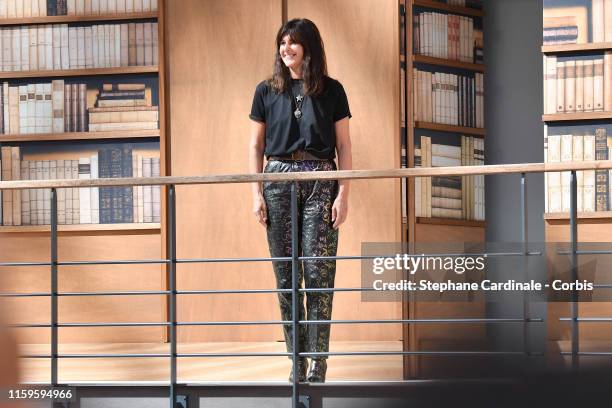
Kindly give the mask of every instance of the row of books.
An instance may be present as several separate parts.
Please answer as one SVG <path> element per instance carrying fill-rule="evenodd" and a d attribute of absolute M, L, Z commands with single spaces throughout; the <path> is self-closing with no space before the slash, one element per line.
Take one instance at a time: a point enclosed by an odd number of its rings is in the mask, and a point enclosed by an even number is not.
<path fill-rule="evenodd" d="M 92 15 L 104 13 L 147 12 L 150 11 L 156 11 L 158 6 L 158 0 L 0 0 L 0 18 L 16 18 L 45 16 L 68 15 Z"/>
<path fill-rule="evenodd" d="M 481 29 L 474 28 L 474 19 L 470 17 L 432 12 L 421 12 L 413 16 L 413 45 L 414 53 L 439 58 L 468 62 L 484 63 L 483 48 L 483 34 Z"/>
<path fill-rule="evenodd" d="M 158 129 L 158 106 L 151 106 L 151 91 L 142 84 L 103 84 L 101 93 L 98 89 L 88 90 L 85 83 L 65 84 L 63 80 L 54 80 L 50 83 L 40 83 L 15 86 L 9 86 L 8 82 L 2 83 L 2 91 L 0 95 L 0 130 L 2 134 L 21 134 L 134 130 L 151 130 Z"/>
<path fill-rule="evenodd" d="M 484 175 L 475 175 L 473 176 L 457 176 L 423 177 L 415 179 L 415 216 L 420 217 L 434 217 L 473 220 L 485 220 L 484 191 Z M 461 136 L 461 146 L 454 146 L 442 144 L 432 144 L 429 136 L 420 136 L 420 147 L 415 148 L 415 167 L 439 167 L 480 165 L 484 164 L 484 140 L 469 136 Z"/>
<path fill-rule="evenodd" d="M 414 93 L 414 116 L 416 121 L 421 121 L 453 125 L 482 128 L 484 127 L 484 77 L 482 73 L 475 73 L 473 76 L 424 71 L 413 68 Z"/>
<path fill-rule="evenodd" d="M 592 0 L 590 10 L 586 4 L 567 4 L 562 7 L 547 7 L 546 1 L 544 5 L 543 24 L 543 45 L 565 44 L 584 43 L 588 42 L 589 16 L 591 25 L 592 42 L 597 43 L 612 41 L 612 0 Z"/>
<path fill-rule="evenodd" d="M 444 3 L 446 4 L 459 6 L 477 9 L 482 9 L 482 0 L 436 0 L 436 2 Z"/>
<path fill-rule="evenodd" d="M 103 148 L 93 155 L 72 160 L 22 160 L 19 147 L 1 147 L 1 180 L 31 180 L 76 179 L 129 177 L 159 177 L 159 157 L 144 157 L 139 154 L 133 154 L 130 148 Z M 108 187 L 62 188 L 57 189 L 57 210 L 58 224 L 138 223 L 160 222 L 160 186 L 131 186 L 129 187 Z M 44 225 L 51 223 L 50 200 L 50 189 L 25 189 L 2 192 L 1 225 Z"/>
<path fill-rule="evenodd" d="M 544 67 L 544 110 L 545 114 L 603 111 L 612 110 L 612 53 L 606 51 L 604 58 L 567 60 L 558 60 L 556 56 L 545 56 L 543 61 Z"/>
<path fill-rule="evenodd" d="M 549 163 L 560 162 L 606 160 L 612 158 L 612 137 L 608 135 L 605 128 L 597 128 L 594 134 L 577 134 L 549 135 L 545 137 L 544 146 L 545 161 Z M 598 170 L 576 171 L 577 183 L 577 211 L 582 212 L 605 211 L 610 210 L 610 195 L 612 179 L 611 170 Z M 546 212 L 568 212 L 570 208 L 570 192 L 571 172 L 552 172 L 546 173 L 546 183 L 545 196 Z"/>
<path fill-rule="evenodd" d="M 158 22 L 145 22 L 143 23 L 99 24 L 73 27 L 66 24 L 54 24 L 4 27 L 0 31 L 0 71 L 20 71 L 97 68 L 157 65 L 158 61 Z"/>

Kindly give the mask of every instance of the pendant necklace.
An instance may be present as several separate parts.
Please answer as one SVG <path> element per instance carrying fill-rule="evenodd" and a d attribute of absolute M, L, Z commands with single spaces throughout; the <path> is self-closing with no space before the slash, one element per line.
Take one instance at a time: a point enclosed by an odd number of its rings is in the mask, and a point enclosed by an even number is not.
<path fill-rule="evenodd" d="M 292 99 L 295 99 L 296 108 L 294 112 L 293 113 L 295 117 L 295 118 L 299 120 L 302 116 L 302 110 L 301 110 L 303 99 L 304 101 L 304 96 L 300 94 L 294 97 L 293 94 L 293 86 L 290 86 L 290 91 Z"/>

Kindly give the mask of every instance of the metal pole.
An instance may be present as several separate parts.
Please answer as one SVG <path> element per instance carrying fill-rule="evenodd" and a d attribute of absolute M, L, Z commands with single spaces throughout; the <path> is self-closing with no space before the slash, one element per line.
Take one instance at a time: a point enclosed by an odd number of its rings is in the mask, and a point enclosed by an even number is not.
<path fill-rule="evenodd" d="M 521 235 L 523 255 L 523 261 L 524 281 L 528 282 L 529 278 L 528 263 L 527 252 L 528 254 L 528 219 L 527 196 L 527 184 L 526 173 L 521 173 Z M 529 296 L 525 291 L 523 294 L 523 316 L 524 320 L 523 327 L 523 350 L 528 357 L 530 353 L 530 347 L 529 318 L 530 314 L 529 301 Z"/>
<path fill-rule="evenodd" d="M 51 386 L 58 386 L 58 295 L 58 277 L 57 264 L 58 260 L 57 241 L 57 192 L 55 188 L 51 188 L 51 244 L 50 252 L 51 272 L 51 357 Z"/>
<path fill-rule="evenodd" d="M 168 263 L 169 285 L 169 320 L 170 324 L 169 328 L 170 352 L 170 408 L 174 408 L 176 404 L 177 363 L 176 358 L 177 353 L 176 334 L 177 323 L 176 314 L 176 297 L 177 293 L 176 288 L 176 197 L 175 186 L 171 184 L 168 187 L 168 197 L 167 201 L 168 209 L 168 227 L 166 232 L 167 236 L 167 255 L 170 262 Z"/>
<path fill-rule="evenodd" d="M 577 263 L 577 190 L 577 184 L 576 171 L 571 171 L 570 190 L 570 231 L 571 253 L 571 263 L 572 267 L 571 274 L 571 279 L 574 283 L 578 278 Z M 572 369 L 578 369 L 579 365 L 579 338 L 578 315 L 578 293 L 574 288 L 572 291 L 571 314 L 572 319 L 571 328 L 571 353 Z"/>
<path fill-rule="evenodd" d="M 291 186 L 291 235 L 292 279 L 292 330 L 293 334 L 292 357 L 293 374 L 292 393 L 292 408 L 299 408 L 299 392 L 298 347 L 299 342 L 298 335 L 298 326 L 299 322 L 298 307 L 298 255 L 298 239 L 297 186 L 297 182 L 293 182 Z"/>

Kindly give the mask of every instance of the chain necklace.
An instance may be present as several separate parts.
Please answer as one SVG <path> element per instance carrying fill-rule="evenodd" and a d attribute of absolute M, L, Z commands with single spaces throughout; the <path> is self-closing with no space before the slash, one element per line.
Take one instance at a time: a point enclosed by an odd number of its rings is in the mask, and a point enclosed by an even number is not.
<path fill-rule="evenodd" d="M 294 97 L 293 92 L 293 85 L 291 85 L 289 89 L 292 100 L 296 99 L 295 100 L 296 109 L 293 113 L 295 117 L 295 118 L 299 120 L 302 116 L 303 114 L 301 109 L 304 98 L 304 96 L 300 94 Z"/>

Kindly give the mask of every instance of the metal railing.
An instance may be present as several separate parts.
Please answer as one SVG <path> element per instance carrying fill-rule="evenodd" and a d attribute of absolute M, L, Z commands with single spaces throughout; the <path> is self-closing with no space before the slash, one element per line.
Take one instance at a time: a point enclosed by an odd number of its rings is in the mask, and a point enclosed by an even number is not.
<path fill-rule="evenodd" d="M 485 253 L 488 257 L 541 255 L 529 250 L 527 227 L 527 173 L 559 171 L 571 171 L 570 237 L 572 260 L 572 278 L 577 277 L 577 256 L 582 253 L 577 248 L 577 193 L 576 170 L 612 169 L 612 160 L 569 163 L 544 163 L 482 166 L 377 170 L 364 170 L 270 174 L 217 175 L 208 176 L 63 180 L 35 181 L 0 181 L 0 191 L 36 188 L 51 188 L 50 262 L 0 262 L 0 267 L 35 266 L 49 266 L 51 274 L 51 292 L 27 293 L 2 293 L 0 297 L 51 297 L 51 324 L 12 324 L 12 328 L 51 328 L 51 355 L 23 355 L 22 358 L 47 358 L 51 360 L 51 386 L 58 386 L 58 359 L 103 358 L 139 358 L 162 357 L 169 358 L 170 370 L 169 389 L 170 407 L 175 407 L 177 380 L 177 358 L 220 357 L 257 357 L 290 356 L 296 373 L 298 357 L 385 355 L 420 356 L 470 356 L 517 355 L 530 356 L 539 354 L 529 350 L 529 327 L 531 323 L 542 323 L 545 319 L 531 317 L 528 300 L 524 296 L 522 317 L 513 318 L 450 318 L 359 320 L 299 320 L 296 312 L 299 292 L 365 292 L 373 288 L 298 288 L 297 270 L 299 261 L 322 259 L 347 260 L 361 260 L 374 258 L 376 256 L 298 256 L 298 236 L 296 187 L 299 181 L 320 179 L 365 179 L 506 174 L 521 173 L 521 235 L 523 247 L 520 252 Z M 242 258 L 202 258 L 178 259 L 176 248 L 176 185 L 197 184 L 250 183 L 264 181 L 292 181 L 291 200 L 292 256 L 286 257 Z M 58 261 L 57 188 L 85 187 L 133 186 L 135 185 L 167 185 L 167 225 L 166 232 L 167 258 L 155 260 Z M 306 324 L 375 324 L 419 324 L 438 323 L 471 324 L 477 323 L 490 324 L 523 323 L 523 351 L 420 351 L 302 352 L 298 351 L 298 326 Z M 177 326 L 287 325 L 291 324 L 293 335 L 292 353 L 177 353 Z M 176 315 L 178 295 L 211 294 L 253 294 L 258 293 L 292 293 L 292 321 L 229 321 L 179 322 Z M 292 289 L 202 290 L 176 290 L 176 268 L 179 263 L 203 263 L 267 262 L 286 261 L 292 264 Z M 160 326 L 169 328 L 170 353 L 82 354 L 58 354 L 58 329 L 62 327 L 122 327 L 126 326 Z M 164 295 L 168 297 L 169 308 L 168 321 L 164 322 L 102 323 L 58 323 L 58 298 L 72 296 L 105 296 Z M 70 292 L 58 292 L 58 266 L 79 265 L 115 265 L 119 264 L 166 264 L 169 278 L 169 290 L 155 291 Z M 604 352 L 590 353 L 579 351 L 578 325 L 579 321 L 598 322 L 609 322 L 612 318 L 587 319 L 578 317 L 578 295 L 573 292 L 571 316 L 559 319 L 571 322 L 571 351 L 561 353 L 571 355 L 572 366 L 578 368 L 580 355 L 612 355 Z M 292 407 L 299 407 L 300 384 L 295 374 L 292 384 Z M 612 253 L 612 251 L 598 251 L 602 253 Z M 425 256 L 442 254 L 421 254 Z"/>

